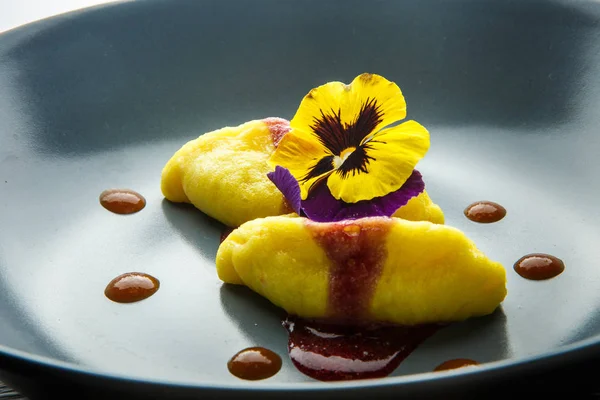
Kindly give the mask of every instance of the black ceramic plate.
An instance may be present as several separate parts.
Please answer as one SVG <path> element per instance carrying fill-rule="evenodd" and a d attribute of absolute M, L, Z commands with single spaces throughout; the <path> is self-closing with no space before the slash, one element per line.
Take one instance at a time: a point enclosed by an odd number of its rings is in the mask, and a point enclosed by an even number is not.
<path fill-rule="evenodd" d="M 598 228 L 600 91 L 600 7 L 596 2 L 431 0 L 407 1 L 183 1 L 166 0 L 118 3 L 52 18 L 0 35 L 0 377 L 32 396 L 90 387 L 99 398 L 111 393 L 161 393 L 160 397 L 277 395 L 352 396 L 472 391 L 484 384 L 503 383 L 562 366 L 574 367 L 596 355 L 599 347 L 600 257 Z M 432 148 L 420 165 L 431 197 L 445 210 L 446 223 L 464 230 L 488 256 L 505 264 L 509 294 L 497 313 L 446 328 L 424 343 L 387 379 L 323 384 L 301 375 L 288 361 L 280 311 L 248 290 L 224 286 L 215 274 L 214 259 L 222 226 L 193 208 L 173 205 L 161 198 L 160 172 L 167 160 L 184 143 L 206 131 L 269 116 L 292 117 L 301 98 L 313 87 L 334 79 L 348 82 L 362 72 L 375 72 L 397 82 L 405 93 L 410 117 L 429 127 Z M 269 347 L 284 357 L 281 373 L 262 382 L 246 382 L 229 375 L 225 363 L 237 350 L 254 345 Z M 128 271 L 144 271 L 161 279 L 160 291 L 145 301 L 124 305 L 108 301 L 102 292 L 111 278 Z M 566 270 L 549 281 L 527 281 L 512 271 L 513 262 L 530 252 L 547 252 L 565 260 Z M 98 202 L 100 192 L 111 187 L 129 187 L 146 196 L 147 206 L 141 213 L 125 216 L 108 213 Z M 506 219 L 491 225 L 474 224 L 463 216 L 465 205 L 483 199 L 499 202 L 509 210 Z M 481 361 L 479 369 L 431 373 L 438 363 L 457 356 Z"/>

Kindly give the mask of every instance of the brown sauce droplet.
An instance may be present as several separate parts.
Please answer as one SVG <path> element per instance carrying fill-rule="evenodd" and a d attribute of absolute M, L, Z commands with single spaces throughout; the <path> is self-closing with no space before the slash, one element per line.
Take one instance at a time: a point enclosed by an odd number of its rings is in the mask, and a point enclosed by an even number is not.
<path fill-rule="evenodd" d="M 464 211 L 465 216 L 472 221 L 480 223 L 492 223 L 497 222 L 504 218 L 507 212 L 505 208 L 499 204 L 489 201 L 481 201 L 470 204 Z"/>
<path fill-rule="evenodd" d="M 474 360 L 468 359 L 459 358 L 457 359 L 452 359 L 444 362 L 436 367 L 433 371 L 438 371 L 454 369 L 471 366 L 476 366 L 480 364 Z"/>
<path fill-rule="evenodd" d="M 138 212 L 144 208 L 146 204 L 145 198 L 140 194 L 132 190 L 126 189 L 110 189 L 102 192 L 100 196 L 100 204 L 106 209 L 114 213 L 121 214 L 130 214 Z"/>
<path fill-rule="evenodd" d="M 352 221 L 346 221 L 323 224 L 308 222 L 315 239 L 325 251 L 332 264 L 329 274 L 329 298 L 328 311 L 329 317 L 339 322 L 345 321 L 356 322 L 360 320 L 369 320 L 369 306 L 386 258 L 385 239 L 391 225 L 391 219 L 376 219 L 363 221 L 359 224 Z"/>
<path fill-rule="evenodd" d="M 228 363 L 227 366 L 231 374 L 239 378 L 247 380 L 262 380 L 273 376 L 281 369 L 282 361 L 280 357 L 275 353 L 268 349 L 260 347 L 252 347 L 243 350 L 234 355 Z"/>
<path fill-rule="evenodd" d="M 322 381 L 333 381 L 378 378 L 387 376 L 424 341 L 444 326 L 440 324 L 427 324 L 409 327 L 401 326 L 363 325 L 358 326 L 334 324 L 289 317 L 282 323 L 289 333 L 288 350 L 290 358 L 297 369 L 309 377 Z"/>
<path fill-rule="evenodd" d="M 524 256 L 517 261 L 514 265 L 514 269 L 518 274 L 524 278 L 532 280 L 544 280 L 553 278 L 562 273 L 565 267 L 563 261 L 556 257 L 551 255 L 540 253 L 533 253 Z"/>
<path fill-rule="evenodd" d="M 112 280 L 107 286 L 105 290 L 106 297 L 113 301 L 121 303 L 130 303 L 143 300 L 151 296 L 159 289 L 160 283 L 155 277 L 144 273 L 132 272 L 120 275 Z"/>

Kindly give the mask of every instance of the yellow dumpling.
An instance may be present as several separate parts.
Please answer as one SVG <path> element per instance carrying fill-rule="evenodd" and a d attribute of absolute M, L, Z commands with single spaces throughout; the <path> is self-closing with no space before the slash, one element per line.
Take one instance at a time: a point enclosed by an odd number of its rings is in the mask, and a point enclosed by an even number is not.
<path fill-rule="evenodd" d="M 166 199 L 173 202 L 193 204 L 197 209 L 231 227 L 236 227 L 248 221 L 258 218 L 285 214 L 291 211 L 281 193 L 267 177 L 267 173 L 273 170 L 267 161 L 281 137 L 289 130 L 289 122 L 280 118 L 268 118 L 250 121 L 235 127 L 227 127 L 210 132 L 186 143 L 172 156 L 163 169 L 161 179 L 161 190 Z M 440 207 L 433 203 L 426 190 L 398 210 L 394 216 L 410 220 L 425 220 L 437 223 L 444 223 L 444 216 Z"/>
<path fill-rule="evenodd" d="M 267 177 L 267 173 L 273 169 L 267 164 L 267 159 L 274 150 L 275 144 L 289 126 L 287 121 L 277 118 L 269 118 L 262 120 L 254 120 L 235 127 L 227 127 L 207 133 L 187 143 L 174 154 L 162 170 L 161 187 L 164 197 L 173 202 L 191 203 L 202 212 L 231 227 L 236 227 L 247 221 L 257 218 L 282 214 L 290 212 L 281 193 Z"/>
<path fill-rule="evenodd" d="M 233 231 L 221 245 L 217 253 L 216 262 L 218 277 L 226 283 L 245 285 L 293 315 L 308 318 L 326 318 L 344 320 L 362 320 L 409 325 L 433 322 L 451 322 L 492 313 L 506 296 L 506 272 L 502 265 L 489 259 L 460 231 L 451 227 L 424 221 L 415 222 L 397 218 L 374 217 L 331 223 L 316 223 L 303 218 L 290 218 L 276 216 L 249 221 Z"/>

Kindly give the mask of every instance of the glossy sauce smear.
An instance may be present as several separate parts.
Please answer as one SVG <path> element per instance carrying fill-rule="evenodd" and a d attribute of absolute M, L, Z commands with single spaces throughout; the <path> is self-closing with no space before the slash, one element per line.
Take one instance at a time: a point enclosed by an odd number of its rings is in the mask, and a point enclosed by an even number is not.
<path fill-rule="evenodd" d="M 430 324 L 413 327 L 383 326 L 354 326 L 336 325 L 289 317 L 283 323 L 289 334 L 288 349 L 290 358 L 297 369 L 309 377 L 323 381 L 334 381 L 385 377 L 395 370 L 402 361 L 421 343 L 437 331 L 443 325 Z"/>
<path fill-rule="evenodd" d="M 544 280 L 553 278 L 562 273 L 565 268 L 563 261 L 556 257 L 548 254 L 538 253 L 534 253 L 523 256 L 514 265 L 514 269 L 521 277 L 531 280 Z"/>
<path fill-rule="evenodd" d="M 338 322 L 351 318 L 350 322 L 369 319 L 368 309 L 387 256 L 385 245 L 388 232 L 392 221 L 383 222 L 379 221 L 370 224 L 336 223 L 320 225 L 313 225 L 313 236 L 316 242 L 323 248 L 332 264 L 329 276 L 328 317 Z"/>
<path fill-rule="evenodd" d="M 102 192 L 99 198 L 101 205 L 106 209 L 117 214 L 132 214 L 140 211 L 146 206 L 146 200 L 142 195 L 132 190 L 126 189 L 110 189 Z"/>
<path fill-rule="evenodd" d="M 336 223 L 312 225 L 313 238 L 324 250 L 332 264 L 330 269 L 327 318 L 323 321 L 312 321 L 298 318 L 288 317 L 283 323 L 289 334 L 288 347 L 289 355 L 296 368 L 307 376 L 323 381 L 332 381 L 375 378 L 387 376 L 422 342 L 442 326 L 433 324 L 414 327 L 385 326 L 370 324 L 369 307 L 387 255 L 385 242 L 392 221 L 357 224 L 348 221 Z"/>
<path fill-rule="evenodd" d="M 480 201 L 470 204 L 464 211 L 465 216 L 470 220 L 475 222 L 482 223 L 492 223 L 497 222 L 504 218 L 507 212 L 505 208 L 499 204 L 489 201 Z"/>
<path fill-rule="evenodd" d="M 260 380 L 268 378 L 276 374 L 281 369 L 282 361 L 280 357 L 275 353 L 268 349 L 260 347 L 252 347 L 242 350 L 233 356 L 227 365 L 231 374 L 239 378 L 247 380 Z"/>
<path fill-rule="evenodd" d="M 155 277 L 144 273 L 135 272 L 131 272 L 120 275 L 112 280 L 105 289 L 105 293 L 106 297 L 113 301 L 120 303 L 130 303 L 143 300 L 151 296 L 159 289 L 160 283 Z"/>

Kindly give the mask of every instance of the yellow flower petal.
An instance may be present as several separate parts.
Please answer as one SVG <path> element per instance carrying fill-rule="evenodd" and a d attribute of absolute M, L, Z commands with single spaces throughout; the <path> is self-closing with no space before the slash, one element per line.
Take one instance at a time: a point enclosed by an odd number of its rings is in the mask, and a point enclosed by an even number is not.
<path fill-rule="evenodd" d="M 333 157 L 315 138 L 309 135 L 298 135 L 298 131 L 291 131 L 284 136 L 280 142 L 276 150 L 269 159 L 269 164 L 273 167 L 278 165 L 288 169 L 300 185 L 302 199 L 307 199 L 309 189 L 317 182 L 330 174 L 333 170 L 333 165 L 327 170 L 324 159 Z M 320 168 L 315 168 L 320 162 Z"/>
<path fill-rule="evenodd" d="M 344 166 L 329 176 L 327 184 L 333 196 L 346 202 L 350 203 L 382 196 L 399 189 L 411 174 L 419 160 L 423 158 L 430 146 L 430 140 L 428 131 L 416 121 L 408 121 L 397 126 L 383 130 L 364 145 L 364 152 L 368 158 L 363 165 L 363 169 L 354 169 L 344 174 Z"/>
<path fill-rule="evenodd" d="M 351 84 L 351 91 L 355 97 L 354 106 L 355 106 L 354 113 L 356 114 L 360 109 L 360 105 L 364 104 L 368 99 L 376 99 L 382 113 L 382 121 L 375 127 L 374 132 L 378 131 L 386 126 L 406 118 L 406 103 L 401 90 L 396 83 L 390 81 L 379 75 L 364 73 L 355 78 Z"/>
<path fill-rule="evenodd" d="M 290 123 L 291 128 L 303 136 L 314 136 L 335 155 L 339 155 L 345 148 L 359 145 L 363 141 L 384 127 L 405 118 L 406 114 L 406 103 L 400 88 L 394 83 L 379 75 L 366 73 L 357 76 L 349 86 L 341 82 L 330 82 L 311 90 L 303 99 L 294 117 Z"/>

